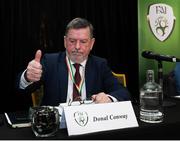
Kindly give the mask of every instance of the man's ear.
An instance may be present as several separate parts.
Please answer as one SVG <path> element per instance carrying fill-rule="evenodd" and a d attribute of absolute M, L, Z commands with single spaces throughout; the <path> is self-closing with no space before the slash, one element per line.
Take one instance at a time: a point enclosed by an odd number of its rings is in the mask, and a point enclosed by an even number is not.
<path fill-rule="evenodd" d="M 64 36 L 64 46 L 66 49 L 66 36 Z"/>
<path fill-rule="evenodd" d="M 95 42 L 95 38 L 92 38 L 91 41 L 91 46 L 90 50 L 92 50 L 93 47 Z"/>

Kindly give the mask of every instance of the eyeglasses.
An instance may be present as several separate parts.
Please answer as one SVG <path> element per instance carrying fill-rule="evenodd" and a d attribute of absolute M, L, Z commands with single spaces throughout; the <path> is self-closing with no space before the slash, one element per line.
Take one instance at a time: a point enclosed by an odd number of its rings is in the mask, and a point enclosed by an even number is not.
<path fill-rule="evenodd" d="M 84 100 L 76 101 L 71 101 L 73 100 L 69 99 L 68 106 L 77 106 L 85 104 L 85 105 L 88 104 L 86 105 L 90 104 L 94 104 L 96 103 L 92 100 L 86 100 L 88 99 Z"/>

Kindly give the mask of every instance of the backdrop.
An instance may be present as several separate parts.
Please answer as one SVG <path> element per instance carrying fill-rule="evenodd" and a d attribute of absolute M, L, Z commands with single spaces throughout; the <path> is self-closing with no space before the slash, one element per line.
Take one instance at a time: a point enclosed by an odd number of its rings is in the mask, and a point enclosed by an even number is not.
<path fill-rule="evenodd" d="M 139 46 L 139 86 L 142 87 L 146 80 L 146 74 L 145 74 L 147 69 L 152 69 L 156 72 L 155 73 L 156 82 L 158 82 L 158 72 L 157 74 L 158 68 L 158 61 L 151 59 L 147 59 L 142 57 L 141 53 L 143 52 L 141 51 L 147 50 L 152 51 L 157 54 L 175 56 L 179 58 L 180 56 L 180 23 L 179 18 L 180 20 L 180 8 L 179 10 L 180 1 L 178 0 L 147 0 L 149 1 L 143 0 L 138 0 L 138 33 L 139 40 L 138 38 Z M 175 63 L 170 62 L 162 61 L 163 74 L 166 74 L 170 72 L 174 69 Z"/>

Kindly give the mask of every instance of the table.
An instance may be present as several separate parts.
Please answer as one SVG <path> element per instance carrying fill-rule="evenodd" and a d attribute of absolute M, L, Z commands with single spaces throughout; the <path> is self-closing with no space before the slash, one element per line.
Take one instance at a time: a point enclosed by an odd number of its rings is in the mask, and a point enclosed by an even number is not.
<path fill-rule="evenodd" d="M 176 103 L 176 105 L 171 107 L 164 107 L 164 112 L 165 116 L 164 117 L 164 121 L 161 123 L 152 124 L 148 123 L 141 122 L 139 119 L 139 107 L 137 104 L 133 104 L 133 107 L 138 120 L 139 126 L 140 127 L 122 129 L 107 131 L 100 132 L 83 135 L 73 136 L 68 136 L 67 130 L 65 129 L 59 129 L 56 136 L 52 137 L 44 138 L 43 139 L 47 140 L 50 139 L 78 139 L 76 140 L 82 139 L 87 140 L 96 139 L 102 139 L 100 140 L 107 139 L 111 140 L 114 139 L 163 139 L 161 140 L 168 139 L 180 139 L 180 99 L 176 99 L 172 98 L 171 99 L 167 99 L 169 100 Z M 13 129 L 6 123 L 4 115 L 1 114 L 0 116 L 3 116 L 4 122 L 4 124 L 0 126 L 0 139 L 13 139 L 20 140 L 18 139 L 26 140 L 41 139 L 43 138 L 36 138 L 30 127 Z"/>

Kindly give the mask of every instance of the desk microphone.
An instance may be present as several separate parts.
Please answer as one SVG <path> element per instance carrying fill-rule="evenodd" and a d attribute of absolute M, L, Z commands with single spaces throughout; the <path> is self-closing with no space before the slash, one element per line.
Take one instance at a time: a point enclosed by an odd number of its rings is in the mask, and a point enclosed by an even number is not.
<path fill-rule="evenodd" d="M 175 62 L 180 62 L 180 59 L 179 59 L 174 56 L 164 55 L 156 54 L 151 51 L 143 51 L 142 54 L 143 57 L 146 58 L 150 59 L 154 59 L 158 61 L 162 61 Z"/>

